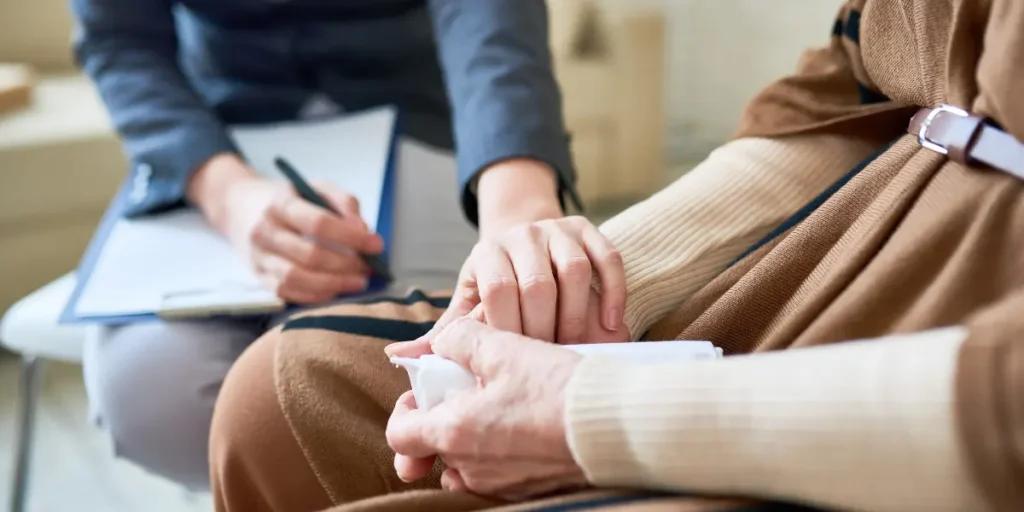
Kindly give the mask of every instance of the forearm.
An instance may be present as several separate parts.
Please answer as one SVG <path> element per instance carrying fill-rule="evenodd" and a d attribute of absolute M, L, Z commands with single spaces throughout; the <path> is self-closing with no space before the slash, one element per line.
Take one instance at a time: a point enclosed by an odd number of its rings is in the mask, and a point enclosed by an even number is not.
<path fill-rule="evenodd" d="M 694 169 L 668 187 L 603 224 L 600 229 L 621 252 L 625 265 L 628 298 L 625 314 L 625 323 L 634 339 L 639 339 L 656 320 L 673 309 L 722 271 L 732 261 L 868 156 L 874 148 L 867 142 L 830 135 L 807 135 L 773 139 L 739 139 L 720 147 Z"/>
<path fill-rule="evenodd" d="M 570 385 L 567 412 L 569 439 L 576 458 L 594 484 L 605 486 L 630 486 L 791 500 L 847 509 L 887 511 L 946 510 L 985 510 L 978 491 L 972 484 L 960 449 L 953 416 L 954 377 L 958 352 L 966 336 L 966 329 L 952 328 L 865 342 L 730 358 L 719 361 L 647 366 L 595 359 L 584 360 Z"/>
<path fill-rule="evenodd" d="M 221 232 L 226 233 L 228 229 L 228 196 L 237 185 L 242 182 L 261 179 L 252 169 L 245 164 L 239 156 L 232 153 L 221 153 L 212 157 L 204 163 L 200 165 L 187 182 L 186 193 L 186 198 L 200 210 L 211 225 Z"/>
<path fill-rule="evenodd" d="M 478 199 L 478 224 L 481 234 L 496 233 L 513 224 L 558 217 L 562 215 L 563 211 L 558 199 L 559 187 L 553 170 L 546 164 L 540 161 L 529 159 L 510 159 L 489 167 L 481 172 L 473 192 Z"/>
<path fill-rule="evenodd" d="M 575 187 L 575 176 L 562 115 L 561 97 L 554 76 L 549 48 L 546 6 L 542 0 L 431 0 L 430 5 L 453 113 L 462 201 L 467 217 L 475 223 L 493 199 L 477 192 L 484 184 L 476 179 L 486 179 L 495 169 L 508 167 L 506 163 L 530 161 L 545 165 L 548 175 L 531 190 L 519 186 L 532 179 L 529 173 L 523 173 L 518 182 L 498 188 L 496 196 L 525 198 L 531 193 L 544 193 L 544 199 L 557 204 L 562 194 Z M 553 194 L 544 188 L 544 181 L 553 179 L 556 187 Z"/>
<path fill-rule="evenodd" d="M 133 165 L 133 172 L 145 174 L 139 180 L 141 194 L 134 196 L 128 214 L 140 214 L 176 206 L 184 201 L 189 178 L 202 165 L 215 155 L 235 152 L 234 146 L 217 117 L 199 99 L 177 65 L 177 44 L 173 19 L 168 2 L 153 0 L 123 3 L 106 0 L 73 0 L 72 6 L 80 26 L 75 42 L 75 55 L 80 66 L 94 81 L 107 107 L 114 125 L 121 136 Z"/>

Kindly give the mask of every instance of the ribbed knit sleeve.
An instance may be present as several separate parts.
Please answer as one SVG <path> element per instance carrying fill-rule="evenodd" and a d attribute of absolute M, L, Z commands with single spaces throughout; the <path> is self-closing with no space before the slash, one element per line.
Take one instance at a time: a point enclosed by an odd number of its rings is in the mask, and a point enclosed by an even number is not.
<path fill-rule="evenodd" d="M 851 510 L 894 511 L 950 511 L 987 510 L 970 479 L 954 423 L 953 404 L 956 361 L 967 330 L 957 327 L 866 341 L 697 362 L 638 364 L 591 356 L 583 359 L 568 387 L 566 413 L 567 437 L 575 458 L 593 484 L 780 499 Z"/>
<path fill-rule="evenodd" d="M 668 187 L 603 224 L 600 229 L 620 251 L 626 266 L 627 298 L 625 322 L 634 340 L 639 339 L 655 320 L 676 307 L 725 268 L 727 264 L 871 154 L 875 147 L 870 143 L 849 138 L 819 134 L 766 139 L 756 138 L 738 139 L 722 146 L 695 168 Z"/>

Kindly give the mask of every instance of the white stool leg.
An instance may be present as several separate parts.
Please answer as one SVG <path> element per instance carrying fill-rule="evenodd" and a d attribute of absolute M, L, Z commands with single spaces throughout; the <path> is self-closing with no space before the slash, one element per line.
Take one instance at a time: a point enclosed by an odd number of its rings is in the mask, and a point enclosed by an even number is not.
<path fill-rule="evenodd" d="M 24 354 L 22 362 L 18 418 L 16 429 L 16 445 L 10 511 L 15 512 L 24 512 L 27 503 L 30 467 L 35 429 L 36 409 L 41 389 L 42 377 L 44 361 L 34 356 Z"/>

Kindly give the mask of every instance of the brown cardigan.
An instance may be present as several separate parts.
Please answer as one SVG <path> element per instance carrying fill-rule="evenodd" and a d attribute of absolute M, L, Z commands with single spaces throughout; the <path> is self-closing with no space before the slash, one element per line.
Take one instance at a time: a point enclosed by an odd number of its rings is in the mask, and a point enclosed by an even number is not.
<path fill-rule="evenodd" d="M 1024 510 L 1024 289 L 1024 181 L 996 170 L 967 168 L 919 146 L 913 137 L 903 135 L 909 115 L 919 107 L 949 103 L 990 118 L 1019 140 L 1024 140 L 1024 3 L 1019 0 L 852 0 L 844 6 L 829 48 L 806 53 L 796 74 L 767 87 L 746 109 L 738 137 L 820 133 L 841 133 L 895 143 L 807 218 L 725 272 L 652 329 L 653 338 L 710 339 L 734 353 L 801 347 L 965 323 L 970 331 L 958 362 L 956 417 L 975 479 L 999 510 Z"/>

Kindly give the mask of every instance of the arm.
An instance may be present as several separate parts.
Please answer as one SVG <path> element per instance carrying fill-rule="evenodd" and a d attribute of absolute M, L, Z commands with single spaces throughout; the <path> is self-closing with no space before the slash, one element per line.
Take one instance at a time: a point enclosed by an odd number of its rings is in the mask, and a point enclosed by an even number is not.
<path fill-rule="evenodd" d="M 560 215 L 559 198 L 563 192 L 572 193 L 575 180 L 562 113 L 560 93 L 553 74 L 548 39 L 547 11 L 543 0 L 430 0 L 431 7 L 450 99 L 454 110 L 454 124 L 463 207 L 469 219 L 485 228 L 490 218 L 516 208 L 536 208 L 548 214 Z"/>
<path fill-rule="evenodd" d="M 592 483 L 604 486 L 633 486 L 795 500 L 845 509 L 889 511 L 902 510 L 987 510 L 965 464 L 954 418 L 954 384 L 958 354 L 968 332 L 963 327 L 955 327 L 871 341 L 730 358 L 717 362 L 653 367 L 598 359 L 585 359 L 578 368 L 567 393 L 567 436 L 575 457 Z"/>
<path fill-rule="evenodd" d="M 80 66 L 94 81 L 124 142 L 136 179 L 128 214 L 135 215 L 176 207 L 184 201 L 189 180 L 193 173 L 214 156 L 233 153 L 235 149 L 221 123 L 196 95 L 178 67 L 177 41 L 170 0 L 72 0 L 72 9 L 79 23 L 75 41 L 75 55 Z"/>
<path fill-rule="evenodd" d="M 847 137 L 817 134 L 768 139 L 752 138 L 734 140 L 718 149 L 694 169 L 668 187 L 603 224 L 600 229 L 620 252 L 625 265 L 627 298 L 624 321 L 634 340 L 641 338 L 654 322 L 679 305 L 723 270 L 732 261 L 861 162 L 875 149 L 871 143 Z"/>

